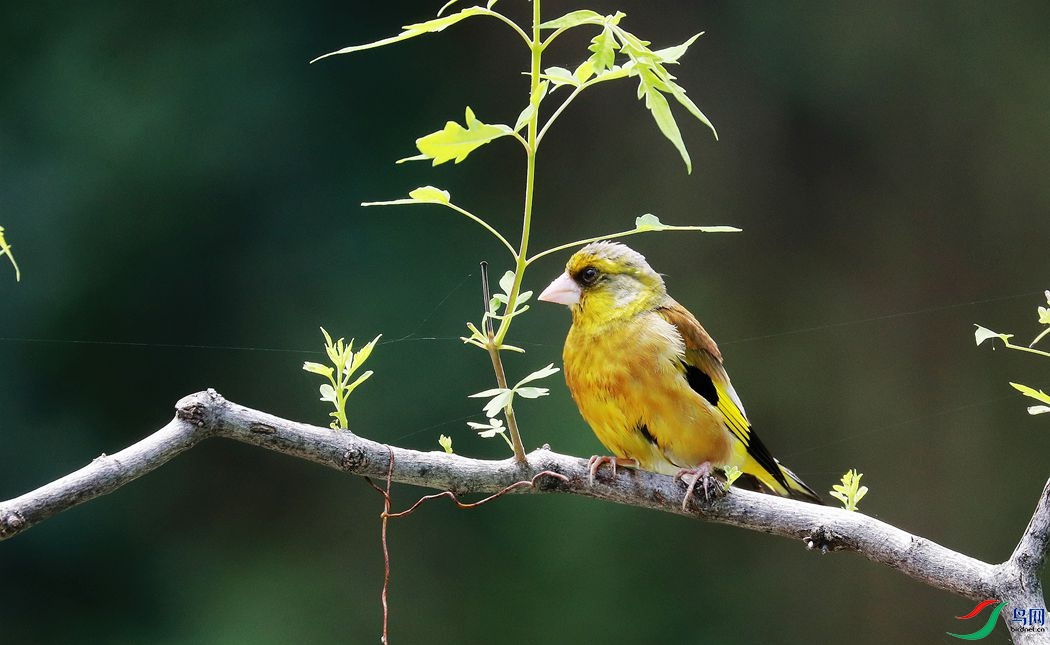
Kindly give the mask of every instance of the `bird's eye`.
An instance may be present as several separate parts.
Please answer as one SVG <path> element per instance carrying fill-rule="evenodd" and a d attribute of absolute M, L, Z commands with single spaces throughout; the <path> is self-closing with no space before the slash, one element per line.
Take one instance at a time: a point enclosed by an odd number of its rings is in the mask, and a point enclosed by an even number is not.
<path fill-rule="evenodd" d="M 582 283 L 587 286 L 593 285 L 599 277 L 600 273 L 595 267 L 587 267 L 579 273 L 579 278 Z"/>

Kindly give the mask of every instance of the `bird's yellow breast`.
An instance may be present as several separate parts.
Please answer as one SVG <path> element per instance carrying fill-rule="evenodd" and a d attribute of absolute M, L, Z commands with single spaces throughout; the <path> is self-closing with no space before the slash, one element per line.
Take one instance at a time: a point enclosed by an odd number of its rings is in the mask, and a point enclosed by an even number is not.
<path fill-rule="evenodd" d="M 730 437 L 725 429 L 721 413 L 690 388 L 682 373 L 681 360 L 685 352 L 683 340 L 675 327 L 653 310 L 601 324 L 590 324 L 586 318 L 578 317 L 569 332 L 563 354 L 566 382 L 583 416 L 603 445 L 616 456 L 635 459 L 643 469 L 672 474 L 683 468 L 692 468 L 706 461 L 719 465 L 734 461 L 730 448 Z"/>

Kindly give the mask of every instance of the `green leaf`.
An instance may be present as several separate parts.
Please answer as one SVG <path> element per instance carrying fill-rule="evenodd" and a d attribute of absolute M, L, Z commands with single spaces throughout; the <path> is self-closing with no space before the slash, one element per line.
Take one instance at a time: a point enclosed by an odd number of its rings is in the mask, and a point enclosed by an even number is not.
<path fill-rule="evenodd" d="M 851 469 L 841 477 L 841 484 L 833 485 L 833 490 L 829 492 L 831 496 L 843 503 L 845 509 L 849 511 L 857 511 L 860 500 L 865 496 L 868 491 L 868 487 L 864 486 L 860 486 L 860 481 L 863 475 L 854 469 Z"/>
<path fill-rule="evenodd" d="M 592 56 L 588 59 L 591 63 L 594 71 L 598 74 L 614 66 L 616 52 L 619 47 L 614 38 L 612 30 L 607 26 L 597 35 L 592 40 L 588 49 L 592 52 Z"/>
<path fill-rule="evenodd" d="M 515 275 L 514 271 L 506 271 L 500 279 L 498 283 L 503 292 L 509 296 L 513 286 Z"/>
<path fill-rule="evenodd" d="M 0 225 L 0 257 L 7 256 L 15 271 L 16 277 L 16 281 L 20 281 L 20 270 L 10 246 L 4 236 L 4 228 Z"/>
<path fill-rule="evenodd" d="M 730 488 L 737 479 L 741 476 L 742 472 L 737 466 L 728 465 L 723 468 L 726 480 L 726 489 Z"/>
<path fill-rule="evenodd" d="M 645 99 L 645 105 L 652 115 L 660 130 L 679 152 L 687 168 L 687 172 L 691 173 L 691 160 L 666 98 L 656 87 L 658 80 L 647 68 L 638 68 L 640 79 L 639 91 Z"/>
<path fill-rule="evenodd" d="M 1010 385 L 1026 396 L 1034 399 L 1043 403 L 1050 404 L 1050 396 L 1044 392 L 1021 384 L 1010 382 Z"/>
<path fill-rule="evenodd" d="M 546 378 L 560 371 L 559 368 L 554 367 L 553 363 L 551 363 L 546 366 L 528 375 L 519 381 L 515 387 L 516 391 L 522 385 L 540 379 Z"/>
<path fill-rule="evenodd" d="M 588 80 L 594 75 L 594 64 L 589 59 L 581 63 L 572 74 L 578 85 L 585 83 Z"/>
<path fill-rule="evenodd" d="M 711 130 L 715 139 L 718 140 L 718 134 L 713 124 L 708 118 L 695 104 L 686 94 L 684 89 L 672 81 L 668 81 L 668 87 L 670 88 L 672 96 L 694 116 Z"/>
<path fill-rule="evenodd" d="M 468 422 L 468 426 L 477 431 L 479 436 L 483 438 L 491 438 L 499 434 L 503 434 L 506 430 L 501 419 L 495 418 L 490 418 L 488 423 Z"/>
<path fill-rule="evenodd" d="M 333 378 L 334 371 L 332 367 L 313 362 L 308 361 L 303 364 L 303 370 L 329 378 Z"/>
<path fill-rule="evenodd" d="M 565 86 L 578 86 L 579 83 L 573 73 L 567 69 L 560 67 L 552 67 L 545 70 L 541 77 L 551 83 L 556 87 Z"/>
<path fill-rule="evenodd" d="M 431 186 L 424 186 L 410 191 L 408 198 L 370 202 L 363 202 L 362 206 L 368 207 L 375 206 L 406 205 L 415 204 L 433 204 L 450 205 L 450 192 Z"/>
<path fill-rule="evenodd" d="M 549 388 L 531 387 L 514 388 L 515 394 L 525 398 L 532 399 L 538 398 L 549 394 Z"/>
<path fill-rule="evenodd" d="M 659 50 L 653 52 L 654 56 L 663 63 L 678 63 L 678 59 L 685 54 L 688 49 L 704 32 L 699 32 L 680 45 L 675 46 Z"/>
<path fill-rule="evenodd" d="M 999 338 L 1006 342 L 1013 335 L 1005 334 L 1001 334 L 990 330 L 979 325 L 975 325 L 976 329 L 975 334 L 976 345 L 980 345 L 985 341 L 994 338 Z"/>
<path fill-rule="evenodd" d="M 604 24 L 605 18 L 600 14 L 591 10 L 576 10 L 555 19 L 541 23 L 540 29 L 555 29 L 570 28 L 585 24 Z"/>
<path fill-rule="evenodd" d="M 658 217 L 650 213 L 647 213 L 636 218 L 634 232 L 642 232 L 672 230 L 697 230 L 707 233 L 715 233 L 742 232 L 742 229 L 731 226 L 693 226 L 683 227 L 665 224 L 660 221 Z"/>
<path fill-rule="evenodd" d="M 1038 317 L 1038 323 L 1046 325 L 1050 325 L 1050 308 L 1040 306 L 1037 307 Z"/>
<path fill-rule="evenodd" d="M 514 395 L 513 391 L 509 390 L 504 390 L 495 396 L 484 405 L 483 410 L 488 417 L 492 418 L 496 416 L 504 409 L 510 405 Z"/>
<path fill-rule="evenodd" d="M 669 227 L 661 222 L 658 217 L 650 213 L 647 213 L 636 218 L 635 223 L 636 230 L 641 231 L 657 231 L 665 229 Z"/>
<path fill-rule="evenodd" d="M 447 454 L 453 454 L 453 446 L 451 437 L 441 434 L 438 439 L 438 443 Z"/>
<path fill-rule="evenodd" d="M 336 393 L 332 385 L 326 383 L 319 386 L 320 400 L 330 402 L 334 404 L 337 403 Z"/>
<path fill-rule="evenodd" d="M 513 130 L 508 126 L 500 124 L 485 124 L 478 120 L 468 106 L 465 111 L 465 127 L 453 121 L 448 121 L 443 129 L 417 139 L 416 144 L 421 154 L 433 160 L 435 166 L 453 159 L 457 164 L 467 157 L 473 150 L 498 138 L 512 134 Z"/>
<path fill-rule="evenodd" d="M 490 397 L 495 396 L 502 393 L 511 391 L 507 388 L 492 388 L 483 391 L 468 395 L 468 398 L 477 398 Z"/>
<path fill-rule="evenodd" d="M 534 103 L 530 103 L 520 112 L 513 127 L 513 131 L 517 132 L 524 128 L 532 118 L 538 108 Z"/>
<path fill-rule="evenodd" d="M 354 391 L 357 387 L 373 375 L 373 371 L 369 370 L 365 372 L 353 382 L 345 386 L 345 393 L 348 395 Z"/>
<path fill-rule="evenodd" d="M 310 61 L 313 63 L 331 56 L 346 54 L 379 47 L 395 43 L 429 33 L 441 32 L 448 27 L 470 17 L 486 13 L 486 10 L 476 6 L 461 10 L 457 13 L 427 21 L 403 26 L 403 30 L 399 35 L 360 45 L 350 46 L 320 56 Z M 443 9 L 450 5 L 447 4 Z"/>
<path fill-rule="evenodd" d="M 436 188 L 429 185 L 412 190 L 408 193 L 411 200 L 422 203 L 435 203 L 447 205 L 450 203 L 450 194 L 448 191 Z"/>

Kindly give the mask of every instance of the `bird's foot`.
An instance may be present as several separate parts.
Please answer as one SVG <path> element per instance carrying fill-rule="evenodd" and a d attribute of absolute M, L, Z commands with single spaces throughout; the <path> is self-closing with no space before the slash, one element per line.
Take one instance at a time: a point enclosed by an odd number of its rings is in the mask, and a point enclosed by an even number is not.
<path fill-rule="evenodd" d="M 590 458 L 588 463 L 589 483 L 593 485 L 598 471 L 602 465 L 607 463 L 611 465 L 613 479 L 616 475 L 616 470 L 618 466 L 627 467 L 637 467 L 639 463 L 635 459 L 610 456 L 603 456 L 595 455 Z"/>
<path fill-rule="evenodd" d="M 705 500 L 711 500 L 711 488 L 714 488 L 716 496 L 725 492 L 723 488 L 713 475 L 714 469 L 710 462 L 705 462 L 694 468 L 681 470 L 675 475 L 675 479 L 687 484 L 687 488 L 682 503 L 683 512 L 688 510 L 688 505 L 694 494 L 695 489 L 698 483 L 702 484 Z"/>

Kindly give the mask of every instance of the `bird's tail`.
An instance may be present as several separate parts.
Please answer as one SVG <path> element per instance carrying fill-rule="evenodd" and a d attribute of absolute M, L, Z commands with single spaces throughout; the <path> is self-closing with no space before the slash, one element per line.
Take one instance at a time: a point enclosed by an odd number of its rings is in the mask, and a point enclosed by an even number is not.
<path fill-rule="evenodd" d="M 778 460 L 773 459 L 780 472 L 781 477 L 777 477 L 766 468 L 753 461 L 749 456 L 742 470 L 753 478 L 759 486 L 749 486 L 759 491 L 822 505 L 824 504 L 822 498 L 789 469 L 781 464 Z"/>
<path fill-rule="evenodd" d="M 822 505 L 824 503 L 821 497 L 788 468 L 782 465 L 777 460 L 777 464 L 784 476 L 788 486 L 785 496 Z"/>

